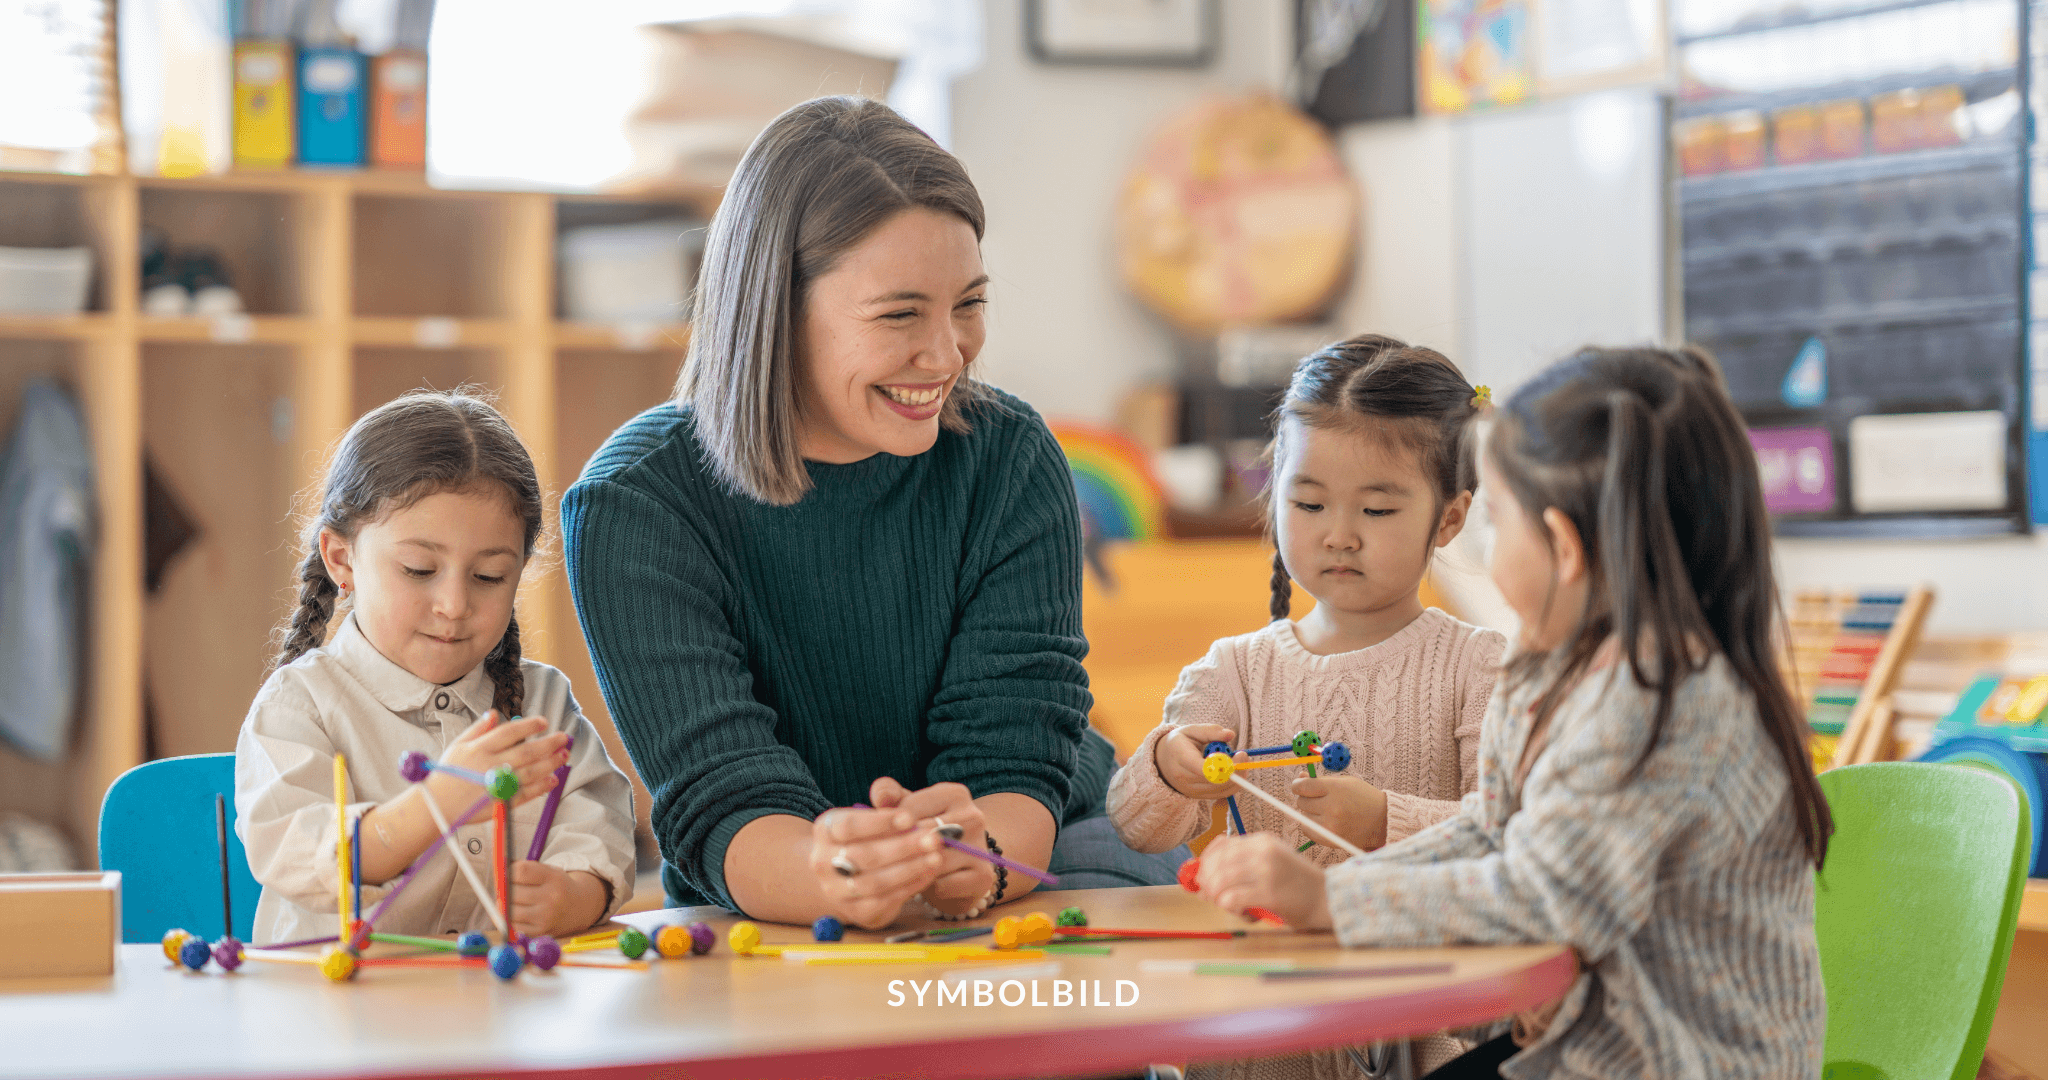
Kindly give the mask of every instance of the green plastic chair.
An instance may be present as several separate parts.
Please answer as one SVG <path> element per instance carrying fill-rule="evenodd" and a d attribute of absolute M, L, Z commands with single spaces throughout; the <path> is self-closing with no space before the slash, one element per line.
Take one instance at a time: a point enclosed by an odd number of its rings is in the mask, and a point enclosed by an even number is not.
<path fill-rule="evenodd" d="M 1835 768 L 1819 776 L 1836 825 L 1825 866 L 1817 877 L 1816 928 L 1828 1008 L 1823 1080 L 1971 1080 L 1982 1062 L 2014 935 L 2032 844 L 2027 808 L 2009 777 L 1968 766 L 1896 762 Z"/>

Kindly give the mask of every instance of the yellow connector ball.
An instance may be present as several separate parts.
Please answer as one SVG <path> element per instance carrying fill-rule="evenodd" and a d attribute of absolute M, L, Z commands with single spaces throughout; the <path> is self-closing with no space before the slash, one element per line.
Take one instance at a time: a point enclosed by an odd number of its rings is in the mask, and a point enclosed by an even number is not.
<path fill-rule="evenodd" d="M 761 942 L 760 929 L 754 924 L 745 921 L 734 924 L 729 933 L 728 942 L 733 952 L 739 955 L 749 955 Z"/>
<path fill-rule="evenodd" d="M 1235 770 L 1235 763 L 1229 755 L 1219 752 L 1207 756 L 1204 760 L 1203 767 L 1204 777 L 1212 784 L 1221 785 L 1229 782 Z"/>
<path fill-rule="evenodd" d="M 168 961 L 174 964 L 180 963 L 180 953 L 185 942 L 190 939 L 192 935 L 182 929 L 174 928 L 166 932 L 162 940 L 162 950 Z"/>
<path fill-rule="evenodd" d="M 340 982 L 350 980 L 357 971 L 357 960 L 354 953 L 337 945 L 330 945 L 322 952 L 319 967 L 322 974 L 331 981 Z"/>
<path fill-rule="evenodd" d="M 1020 921 L 1018 929 L 1018 940 L 1021 945 L 1033 946 L 1051 943 L 1054 935 L 1055 925 L 1051 917 L 1042 912 L 1033 912 L 1023 917 Z"/>

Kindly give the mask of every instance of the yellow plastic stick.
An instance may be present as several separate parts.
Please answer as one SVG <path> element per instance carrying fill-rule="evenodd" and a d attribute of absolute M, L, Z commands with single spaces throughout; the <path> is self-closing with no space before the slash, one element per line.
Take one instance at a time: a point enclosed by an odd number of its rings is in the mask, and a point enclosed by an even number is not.
<path fill-rule="evenodd" d="M 1262 768 L 1320 764 L 1323 759 L 1319 756 L 1306 756 L 1276 760 L 1235 763 L 1235 770 L 1240 771 Z"/>
<path fill-rule="evenodd" d="M 802 960 L 806 966 L 838 966 L 980 962 L 975 955 L 947 956 L 844 954 L 840 955 L 809 955 Z M 1028 958 L 1046 956 L 1043 950 L 1026 949 L 1000 953 L 987 953 L 985 958 L 1005 960 L 1021 957 Z"/>
<path fill-rule="evenodd" d="M 1293 807 L 1287 805 L 1262 789 L 1233 774 L 1228 780 L 1254 795 L 1266 801 L 1275 808 L 1327 842 L 1355 856 L 1362 856 L 1364 851 L 1308 818 Z"/>
<path fill-rule="evenodd" d="M 350 864 L 348 834 L 346 823 L 346 767 L 344 754 L 336 753 L 334 759 L 333 779 L 337 818 L 338 898 L 338 937 L 346 942 L 349 937 Z"/>
<path fill-rule="evenodd" d="M 615 937 L 607 939 L 595 939 L 583 941 L 574 941 L 561 946 L 561 951 L 566 954 L 571 953 L 597 951 L 617 948 L 617 941 Z"/>

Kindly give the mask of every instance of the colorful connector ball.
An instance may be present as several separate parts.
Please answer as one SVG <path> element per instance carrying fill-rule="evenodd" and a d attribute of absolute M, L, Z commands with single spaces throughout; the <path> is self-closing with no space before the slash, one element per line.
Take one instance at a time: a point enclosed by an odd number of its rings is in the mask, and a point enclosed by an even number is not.
<path fill-rule="evenodd" d="M 1314 731 L 1304 730 L 1297 733 L 1291 744 L 1295 757 L 1310 756 L 1321 741 L 1318 735 Z"/>
<path fill-rule="evenodd" d="M 638 959 L 647 951 L 651 944 L 650 940 L 644 932 L 634 927 L 629 927 L 619 933 L 617 943 L 621 953 L 630 959 Z"/>
<path fill-rule="evenodd" d="M 1199 892 L 1197 881 L 1201 861 L 1197 858 L 1190 858 L 1181 864 L 1177 872 L 1177 880 L 1181 887 L 1188 892 Z"/>
<path fill-rule="evenodd" d="M 1340 772 L 1346 769 L 1351 761 L 1351 754 L 1347 746 L 1340 742 L 1331 742 L 1323 745 L 1321 755 L 1322 762 L 1327 771 Z"/>
<path fill-rule="evenodd" d="M 701 921 L 693 921 L 686 925 L 692 939 L 692 952 L 697 955 L 704 955 L 709 953 L 715 945 L 716 936 L 714 931 L 708 924 Z"/>
<path fill-rule="evenodd" d="M 180 947 L 178 961 L 195 972 L 203 970 L 211 958 L 211 948 L 205 940 L 196 936 L 189 936 Z"/>
<path fill-rule="evenodd" d="M 1229 755 L 1217 753 L 1206 756 L 1203 765 L 1203 775 L 1210 784 L 1221 785 L 1229 782 L 1235 771 L 1235 763 Z"/>
<path fill-rule="evenodd" d="M 1205 745 L 1203 752 L 1205 757 L 1210 754 L 1221 753 L 1228 755 L 1231 749 L 1227 742 L 1219 741 L 1211 741 Z"/>
<path fill-rule="evenodd" d="M 1089 924 L 1085 913 L 1078 907 L 1068 907 L 1059 912 L 1056 919 L 1056 925 L 1060 927 L 1085 927 Z"/>
<path fill-rule="evenodd" d="M 340 982 L 352 979 L 357 972 L 357 958 L 355 953 L 338 945 L 330 945 L 322 952 L 318 968 L 329 981 Z"/>
<path fill-rule="evenodd" d="M 496 976 L 502 980 L 510 980 L 516 976 L 525 964 L 516 946 L 508 943 L 502 943 L 491 948 L 488 955 L 490 968 Z"/>
<path fill-rule="evenodd" d="M 543 971 L 550 971 L 562 958 L 561 945 L 554 937 L 544 935 L 528 938 L 526 945 L 527 961 L 537 969 Z"/>
<path fill-rule="evenodd" d="M 230 935 L 218 940 L 212 947 L 212 953 L 215 963 L 224 971 L 233 972 L 243 963 L 243 943 Z"/>
<path fill-rule="evenodd" d="M 165 933 L 161 942 L 162 951 L 167 961 L 174 964 L 181 963 L 181 951 L 184 944 L 192 935 L 183 929 L 173 928 Z"/>
<path fill-rule="evenodd" d="M 488 940 L 481 932 L 469 932 L 460 936 L 457 943 L 457 951 L 459 955 L 466 957 L 478 957 L 485 956 L 490 948 Z"/>
<path fill-rule="evenodd" d="M 728 943 L 734 953 L 744 956 L 752 953 L 753 949 L 761 943 L 761 934 L 757 925 L 743 921 L 735 924 L 730 930 L 728 936 Z"/>
<path fill-rule="evenodd" d="M 400 773 L 408 782 L 415 783 L 423 782 L 431 772 L 429 758 L 425 753 L 418 751 L 408 751 L 401 755 L 399 765 Z"/>
<path fill-rule="evenodd" d="M 822 916 L 814 922 L 812 929 L 815 942 L 836 942 L 842 940 L 845 929 L 839 920 L 831 916 Z"/>
<path fill-rule="evenodd" d="M 688 930 L 683 925 L 666 925 L 659 928 L 652 940 L 657 952 L 664 958 L 680 958 L 690 954 L 694 945 L 694 941 Z"/>
<path fill-rule="evenodd" d="M 519 781 L 515 772 L 507 766 L 500 765 L 486 772 L 486 789 L 492 798 L 501 801 L 510 801 L 517 796 L 520 789 Z"/>

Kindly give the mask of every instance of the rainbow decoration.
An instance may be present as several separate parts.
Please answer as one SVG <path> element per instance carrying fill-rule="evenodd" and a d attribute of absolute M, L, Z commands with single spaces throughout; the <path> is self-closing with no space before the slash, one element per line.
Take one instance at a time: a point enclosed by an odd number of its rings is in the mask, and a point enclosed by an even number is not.
<path fill-rule="evenodd" d="M 1163 535 L 1165 503 L 1162 489 L 1154 477 L 1146 450 L 1121 433 L 1110 429 L 1071 422 L 1059 422 L 1048 425 L 1068 459 L 1083 518 L 1084 535 L 1091 541 L 1156 539 Z"/>

